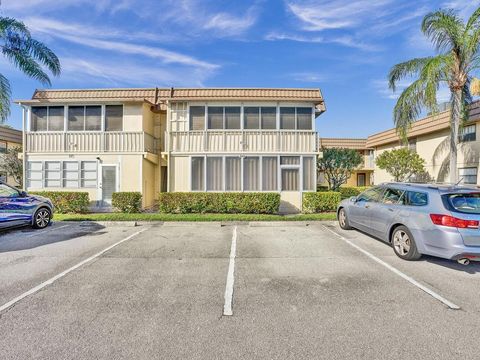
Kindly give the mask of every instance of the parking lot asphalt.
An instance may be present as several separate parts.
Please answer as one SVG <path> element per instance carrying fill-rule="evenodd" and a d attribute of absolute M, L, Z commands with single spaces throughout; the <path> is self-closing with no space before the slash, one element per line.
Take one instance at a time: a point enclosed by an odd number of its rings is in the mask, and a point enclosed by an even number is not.
<path fill-rule="evenodd" d="M 342 231 L 333 223 L 315 223 L 308 226 L 282 223 L 221 226 L 215 223 L 146 225 L 138 227 L 107 226 L 88 224 L 58 223 L 38 234 L 27 229 L 11 231 L 0 236 L 0 307 L 22 294 L 28 294 L 0 313 L 0 359 L 247 359 L 449 359 L 453 357 L 474 358 L 480 352 L 479 333 L 480 308 L 477 300 L 480 290 L 480 265 L 463 266 L 444 260 L 425 258 L 418 262 L 406 262 L 398 259 L 388 245 L 356 231 Z M 459 306 L 461 310 L 454 310 L 372 258 L 377 259 Z M 223 316 L 228 285 L 227 276 L 233 264 L 233 316 Z M 66 273 L 32 293 L 28 291 L 62 273 Z M 237 245 L 232 255 L 232 241 Z"/>

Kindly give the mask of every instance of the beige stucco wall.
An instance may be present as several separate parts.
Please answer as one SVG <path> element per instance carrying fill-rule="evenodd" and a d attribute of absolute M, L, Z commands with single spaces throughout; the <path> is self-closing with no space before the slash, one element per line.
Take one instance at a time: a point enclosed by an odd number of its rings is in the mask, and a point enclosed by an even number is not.
<path fill-rule="evenodd" d="M 124 103 L 124 121 L 123 125 L 124 131 L 143 131 L 143 117 L 144 105 L 140 103 Z"/>
<path fill-rule="evenodd" d="M 155 174 L 158 166 L 147 160 L 145 158 L 143 161 L 143 204 L 142 202 L 143 207 L 152 207 L 155 203 L 155 199 L 157 198 L 157 194 L 155 181 L 156 177 Z"/>
<path fill-rule="evenodd" d="M 172 156 L 170 162 L 171 169 L 170 170 L 170 191 L 175 192 L 182 192 L 190 190 L 189 180 L 190 176 L 190 162 L 188 156 Z"/>

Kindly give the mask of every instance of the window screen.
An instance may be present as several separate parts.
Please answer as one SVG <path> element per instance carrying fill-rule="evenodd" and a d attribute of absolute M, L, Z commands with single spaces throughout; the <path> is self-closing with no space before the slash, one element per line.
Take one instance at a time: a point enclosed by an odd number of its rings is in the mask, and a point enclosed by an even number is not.
<path fill-rule="evenodd" d="M 207 191 L 223 191 L 223 159 L 220 157 L 207 157 Z"/>
<path fill-rule="evenodd" d="M 289 130 L 290 129 L 295 129 L 295 108 L 291 107 L 292 108 L 288 107 L 289 108 L 280 108 L 280 128 Z"/>
<path fill-rule="evenodd" d="M 245 157 L 244 160 L 244 191 L 259 191 L 259 157 Z"/>
<path fill-rule="evenodd" d="M 241 191 L 241 158 L 237 157 L 226 157 L 225 161 L 226 191 Z"/>
<path fill-rule="evenodd" d="M 205 107 L 203 106 L 193 106 L 191 107 L 190 108 L 190 130 L 204 130 L 205 128 Z"/>
<path fill-rule="evenodd" d="M 7 153 L 7 143 L 4 141 L 0 141 L 0 154 L 4 154 Z"/>
<path fill-rule="evenodd" d="M 315 158 L 311 157 L 304 157 L 303 160 L 303 190 L 308 191 L 315 191 L 316 189 L 315 178 L 316 171 L 315 162 Z"/>
<path fill-rule="evenodd" d="M 62 106 L 57 106 L 53 107 L 53 106 L 48 108 L 48 130 L 51 131 L 63 131 L 64 129 L 64 107 Z"/>
<path fill-rule="evenodd" d="M 277 167 L 278 160 L 277 157 L 263 157 L 262 160 L 262 190 L 267 191 L 274 191 L 278 190 L 277 179 L 278 176 Z"/>
<path fill-rule="evenodd" d="M 260 125 L 259 122 L 260 119 L 259 114 L 259 107 L 244 107 L 244 128 L 247 129 L 259 129 Z"/>
<path fill-rule="evenodd" d="M 297 129 L 300 130 L 312 130 L 312 108 L 298 108 L 296 109 L 297 113 Z"/>
<path fill-rule="evenodd" d="M 282 169 L 282 190 L 285 191 L 299 191 L 299 170 L 297 169 Z"/>
<path fill-rule="evenodd" d="M 228 129 L 240 129 L 241 127 L 241 122 L 240 118 L 241 112 L 241 108 L 239 107 L 225 107 L 225 128 Z"/>
<path fill-rule="evenodd" d="M 85 113 L 85 130 L 90 131 L 100 131 L 101 129 L 101 106 L 86 106 Z"/>
<path fill-rule="evenodd" d="M 261 128 L 264 129 L 276 129 L 276 108 L 274 107 L 262 107 L 261 110 Z"/>
<path fill-rule="evenodd" d="M 123 105 L 105 105 L 105 131 L 123 131 Z"/>
<path fill-rule="evenodd" d="M 191 185 L 192 191 L 203 191 L 205 190 L 204 183 L 204 158 L 202 157 L 192 157 L 191 172 Z"/>
<path fill-rule="evenodd" d="M 31 131 L 47 131 L 47 107 L 32 107 L 31 110 Z"/>
<path fill-rule="evenodd" d="M 71 106 L 69 107 L 68 108 L 68 130 L 75 131 L 83 131 L 84 129 L 84 113 L 85 111 L 84 106 Z"/>
<path fill-rule="evenodd" d="M 466 126 L 461 129 L 459 139 L 460 137 L 460 141 L 465 142 L 475 141 L 476 139 L 476 125 L 474 124 L 472 125 Z"/>
<path fill-rule="evenodd" d="M 223 123 L 224 108 L 222 107 L 208 107 L 208 129 L 223 129 L 224 126 Z"/>

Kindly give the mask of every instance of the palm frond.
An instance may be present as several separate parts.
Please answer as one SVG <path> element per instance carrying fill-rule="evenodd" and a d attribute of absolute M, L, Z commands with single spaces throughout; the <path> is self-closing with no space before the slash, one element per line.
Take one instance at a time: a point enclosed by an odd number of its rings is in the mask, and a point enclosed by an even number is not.
<path fill-rule="evenodd" d="M 425 82 L 421 79 L 414 82 L 404 90 L 398 99 L 394 109 L 394 122 L 398 132 L 402 139 L 406 139 L 408 131 L 411 125 L 421 113 L 424 104 L 425 90 L 424 92 Z"/>
<path fill-rule="evenodd" d="M 49 77 L 43 70 L 39 64 L 25 51 L 4 47 L 1 52 L 17 67 L 24 73 L 28 76 L 37 80 L 46 85 L 51 85 Z"/>
<path fill-rule="evenodd" d="M 10 84 L 7 78 L 1 74 L 0 75 L 0 123 L 4 123 L 10 114 L 10 105 L 11 91 Z"/>
<path fill-rule="evenodd" d="M 422 25 L 422 31 L 434 44 L 438 51 L 445 51 L 456 50 L 460 48 L 462 43 L 462 36 L 465 30 L 465 26 L 461 18 L 452 10 L 440 10 L 427 14 L 423 20 Z"/>
<path fill-rule="evenodd" d="M 416 58 L 396 65 L 392 67 L 390 71 L 388 76 L 389 88 L 396 92 L 396 86 L 399 80 L 403 79 L 407 77 L 416 75 L 422 70 L 425 65 L 432 57 L 427 57 L 423 58 Z"/>
<path fill-rule="evenodd" d="M 31 37 L 26 45 L 26 50 L 31 54 L 33 58 L 38 60 L 50 70 L 54 76 L 58 76 L 60 74 L 61 68 L 60 62 L 58 58 L 54 53 L 54 52 L 41 42 L 34 39 Z"/>
<path fill-rule="evenodd" d="M 30 33 L 28 29 L 24 23 L 13 18 L 5 17 L 0 17 L 0 34 L 5 34 L 8 32 L 15 32 L 23 35 L 24 36 L 31 37 Z"/>

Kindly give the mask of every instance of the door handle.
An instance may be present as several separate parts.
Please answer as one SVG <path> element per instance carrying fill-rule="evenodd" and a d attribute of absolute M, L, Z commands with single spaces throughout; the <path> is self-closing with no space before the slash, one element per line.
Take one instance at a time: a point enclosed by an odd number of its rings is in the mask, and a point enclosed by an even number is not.
<path fill-rule="evenodd" d="M 394 212 L 394 209 L 390 208 L 388 208 L 388 211 L 393 212 Z"/>
<path fill-rule="evenodd" d="M 370 205 L 366 204 L 368 205 L 365 205 L 365 208 L 370 208 Z"/>

